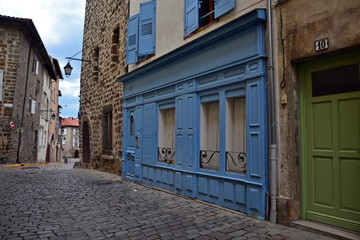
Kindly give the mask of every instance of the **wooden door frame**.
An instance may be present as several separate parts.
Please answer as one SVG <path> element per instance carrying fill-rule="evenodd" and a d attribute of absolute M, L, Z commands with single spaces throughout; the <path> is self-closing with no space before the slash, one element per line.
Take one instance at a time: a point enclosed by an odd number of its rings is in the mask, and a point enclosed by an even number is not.
<path fill-rule="evenodd" d="M 300 131 L 301 135 L 300 139 L 301 143 L 300 147 L 301 171 L 301 219 L 306 220 L 307 204 L 307 199 L 308 195 L 307 190 L 307 180 L 308 178 L 306 170 L 308 166 L 306 156 L 307 156 L 306 137 L 307 139 L 306 130 L 306 121 L 306 85 L 306 71 L 318 71 L 337 67 L 345 65 L 352 64 L 356 62 L 360 63 L 360 51 L 355 51 L 357 52 L 353 52 L 319 59 L 310 61 L 300 64 L 299 68 L 300 92 Z"/>

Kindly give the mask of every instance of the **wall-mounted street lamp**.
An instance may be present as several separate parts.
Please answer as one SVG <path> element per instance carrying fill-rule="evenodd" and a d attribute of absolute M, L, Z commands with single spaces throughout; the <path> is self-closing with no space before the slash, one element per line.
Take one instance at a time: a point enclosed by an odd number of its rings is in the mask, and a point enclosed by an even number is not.
<path fill-rule="evenodd" d="M 80 59 L 75 58 L 71 57 L 66 57 L 66 58 L 68 61 L 67 65 L 64 68 L 66 78 L 67 76 L 68 78 L 71 74 L 71 72 L 73 68 L 70 64 L 71 59 L 72 60 L 75 60 L 85 62 L 90 62 L 88 63 L 92 62 L 90 60 Z"/>
<path fill-rule="evenodd" d="M 52 113 L 51 118 L 53 120 L 57 119 L 56 118 L 56 117 L 55 113 L 51 110 L 41 110 L 41 112 L 51 112 Z"/>

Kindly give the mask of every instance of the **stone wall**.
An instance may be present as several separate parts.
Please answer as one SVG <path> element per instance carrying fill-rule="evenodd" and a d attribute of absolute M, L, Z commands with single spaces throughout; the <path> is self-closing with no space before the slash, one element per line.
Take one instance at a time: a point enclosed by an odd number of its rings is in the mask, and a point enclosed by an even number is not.
<path fill-rule="evenodd" d="M 101 168 L 107 171 L 112 172 L 120 173 L 121 167 L 122 143 L 122 129 L 123 111 L 122 100 L 123 92 L 122 85 L 116 81 L 117 77 L 127 72 L 125 51 L 126 47 L 126 35 L 128 12 L 128 0 L 107 0 L 103 1 L 91 0 L 87 0 L 86 5 L 83 47 L 83 58 L 92 62 L 83 62 L 81 75 L 80 106 L 80 146 L 81 150 L 80 157 L 82 162 L 82 132 L 83 124 L 86 120 L 89 126 L 90 156 L 91 165 L 95 168 Z M 109 111 L 109 108 L 112 113 L 112 151 L 106 151 L 103 148 L 103 137 L 104 133 L 103 128 L 104 111 Z"/>
<path fill-rule="evenodd" d="M 288 1 L 278 1 L 274 7 L 275 13 L 274 17 L 277 39 L 275 53 L 278 53 L 275 57 L 277 66 L 275 70 L 278 79 L 277 86 L 279 93 L 279 121 L 278 125 L 279 143 L 279 161 L 278 176 L 279 184 L 278 211 L 279 209 L 278 222 L 287 224 L 294 220 L 300 219 L 301 213 L 301 160 L 301 136 L 300 121 L 301 117 L 300 108 L 300 95 L 299 64 L 306 61 L 339 54 L 352 51 L 360 48 L 360 31 L 358 26 L 360 25 L 360 2 L 356 0 L 343 1 L 339 0 L 330 1 L 324 0 L 315 1 L 307 0 L 296 0 Z M 316 52 L 314 42 L 325 38 L 329 38 L 329 49 Z"/>
<path fill-rule="evenodd" d="M 0 158 L 7 162 L 16 162 L 18 153 L 19 137 L 21 134 L 21 141 L 19 151 L 19 162 L 36 162 L 36 135 L 39 125 L 39 120 L 41 96 L 41 91 L 43 84 L 43 71 L 46 71 L 33 47 L 30 49 L 30 44 L 29 35 L 19 26 L 15 24 L 11 26 L 0 26 L 0 69 L 4 70 L 3 101 L 0 105 L 0 134 L 2 139 L 0 143 Z M 34 57 L 39 63 L 39 72 L 37 75 L 32 70 Z M 36 100 L 36 111 L 34 115 L 30 113 L 30 100 Z M 10 121 L 15 122 L 15 129 L 10 130 L 9 125 Z M 12 104 L 12 107 L 4 107 L 4 104 Z M 24 98 L 25 98 L 24 116 L 23 114 Z M 28 83 L 26 86 L 26 79 L 28 76 Z M 22 130 L 19 129 L 23 121 Z"/>

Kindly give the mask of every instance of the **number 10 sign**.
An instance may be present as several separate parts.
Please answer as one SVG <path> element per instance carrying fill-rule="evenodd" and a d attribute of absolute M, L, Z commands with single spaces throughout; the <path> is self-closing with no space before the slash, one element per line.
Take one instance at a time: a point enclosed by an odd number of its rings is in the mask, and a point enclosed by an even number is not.
<path fill-rule="evenodd" d="M 315 49 L 316 53 L 318 51 L 324 50 L 329 48 L 329 40 L 330 39 L 326 38 L 321 40 L 315 41 Z"/>

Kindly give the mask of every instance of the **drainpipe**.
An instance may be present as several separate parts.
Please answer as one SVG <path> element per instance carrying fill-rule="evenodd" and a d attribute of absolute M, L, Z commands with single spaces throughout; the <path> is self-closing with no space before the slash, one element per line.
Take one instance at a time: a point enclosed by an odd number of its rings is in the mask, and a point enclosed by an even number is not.
<path fill-rule="evenodd" d="M 29 76 L 30 60 L 32 45 L 32 43 L 29 44 L 29 49 L 27 66 L 27 70 L 25 86 L 24 98 L 23 102 L 22 115 L 20 127 L 19 134 L 18 146 L 17 151 L 17 157 L 16 162 L 19 163 L 20 163 L 20 150 L 22 134 L 24 118 L 25 108 L 26 104 L 27 92 L 28 82 Z"/>
<path fill-rule="evenodd" d="M 272 4 L 272 0 L 267 0 L 267 11 L 268 21 L 267 21 L 269 36 L 269 52 L 268 65 L 267 67 L 270 72 L 270 82 L 271 86 L 270 95 L 270 139 L 270 216 L 269 220 L 272 224 L 277 222 L 277 154 L 276 131 L 276 127 L 275 104 L 275 90 L 274 77 L 273 54 L 273 40 L 272 17 L 272 10 L 271 8 Z"/>

